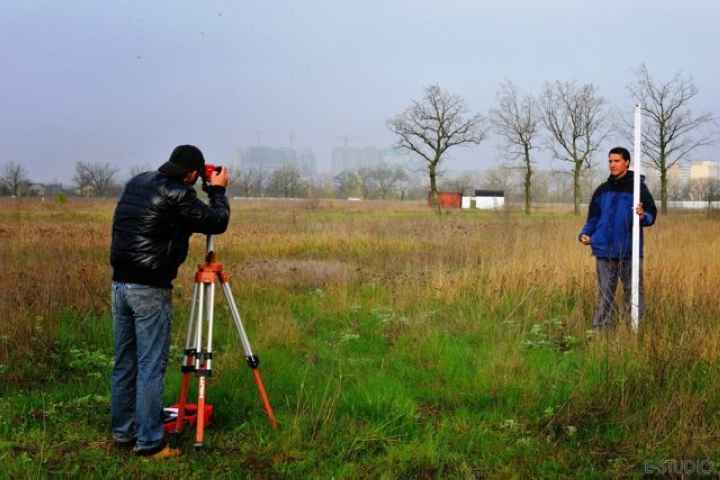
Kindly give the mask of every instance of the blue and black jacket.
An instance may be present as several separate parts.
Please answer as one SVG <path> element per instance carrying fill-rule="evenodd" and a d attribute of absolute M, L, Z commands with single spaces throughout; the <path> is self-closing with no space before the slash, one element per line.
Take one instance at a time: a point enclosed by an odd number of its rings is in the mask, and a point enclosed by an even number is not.
<path fill-rule="evenodd" d="M 591 246 L 593 255 L 599 258 L 622 259 L 631 257 L 632 249 L 632 227 L 634 211 L 633 204 L 633 185 L 634 171 L 628 171 L 626 175 L 618 179 L 612 176 L 595 190 L 589 208 L 587 221 L 579 235 L 588 235 L 591 239 Z M 641 201 L 645 212 L 641 220 L 641 226 L 646 227 L 654 224 L 657 216 L 657 211 L 654 200 L 644 182 L 644 176 L 641 176 Z M 643 256 L 643 237 L 641 228 L 640 249 L 640 256 Z"/>

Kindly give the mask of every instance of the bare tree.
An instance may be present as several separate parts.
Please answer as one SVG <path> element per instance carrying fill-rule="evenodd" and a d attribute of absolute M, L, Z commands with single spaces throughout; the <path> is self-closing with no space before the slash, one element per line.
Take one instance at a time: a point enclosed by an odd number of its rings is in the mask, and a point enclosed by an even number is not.
<path fill-rule="evenodd" d="M 425 89 L 425 94 L 421 100 L 413 101 L 411 106 L 388 121 L 388 128 L 398 136 L 397 147 L 418 155 L 424 160 L 430 182 L 430 194 L 434 201 L 437 195 L 437 180 L 438 168 L 449 148 L 460 145 L 478 144 L 486 138 L 486 119 L 480 114 L 468 116 L 468 110 L 462 97 L 448 93 L 437 85 L 431 85 Z"/>
<path fill-rule="evenodd" d="M 427 184 L 427 177 L 424 172 L 418 172 L 412 169 L 408 169 L 408 178 L 402 185 L 400 195 L 401 200 L 427 200 L 428 185 Z"/>
<path fill-rule="evenodd" d="M 343 170 L 333 178 L 335 185 L 336 196 L 339 198 L 355 197 L 360 191 L 360 180 L 356 172 L 351 170 Z"/>
<path fill-rule="evenodd" d="M 335 187 L 332 176 L 328 174 L 317 174 L 308 178 L 308 197 L 313 199 L 332 198 L 335 196 Z"/>
<path fill-rule="evenodd" d="M 3 185 L 10 195 L 17 197 L 22 196 L 29 186 L 29 179 L 26 170 L 21 164 L 14 162 L 9 162 L 5 164 L 2 172 L 2 176 L 0 176 L 0 184 Z"/>
<path fill-rule="evenodd" d="M 605 103 L 604 99 L 598 95 L 596 87 L 592 84 L 578 85 L 574 82 L 556 82 L 546 84 L 541 99 L 542 121 L 549 134 L 548 145 L 556 159 L 572 163 L 574 212 L 577 216 L 580 212 L 582 170 L 592 166 L 592 156 L 597 150 L 607 135 Z"/>
<path fill-rule="evenodd" d="M 530 214 L 533 174 L 533 162 L 530 153 L 535 147 L 535 141 L 539 133 L 541 117 L 540 110 L 535 99 L 529 95 L 520 95 L 516 86 L 511 81 L 506 81 L 500 85 L 498 96 L 498 107 L 490 111 L 490 120 L 496 133 L 503 138 L 505 151 L 510 160 L 516 161 L 520 159 L 524 177 L 524 199 L 525 205 L 524 209 L 526 214 Z"/>
<path fill-rule="evenodd" d="M 75 168 L 75 173 L 73 180 L 77 185 L 81 195 L 88 196 L 108 196 L 115 186 L 114 178 L 118 171 L 108 163 L 77 162 Z"/>
<path fill-rule="evenodd" d="M 712 209 L 717 207 L 717 204 L 720 199 L 720 179 L 712 179 L 706 193 L 707 204 L 708 214 L 711 214 Z"/>
<path fill-rule="evenodd" d="M 533 172 L 532 191 L 532 199 L 538 202 L 545 202 L 552 201 L 551 182 L 552 181 L 551 172 L 540 169 Z"/>
<path fill-rule="evenodd" d="M 346 170 L 337 175 L 334 179 L 336 186 L 337 195 L 342 198 L 360 194 L 363 198 L 368 199 L 378 198 L 385 199 L 397 192 L 399 185 L 408 179 L 408 175 L 404 168 L 400 166 L 391 166 L 386 163 L 382 163 L 372 167 L 362 167 L 355 170 Z"/>
<path fill-rule="evenodd" d="M 374 198 L 376 194 L 377 187 L 375 182 L 376 178 L 373 172 L 373 169 L 369 167 L 361 167 L 356 170 L 356 175 L 359 182 L 360 191 L 363 198 L 366 199 Z"/>
<path fill-rule="evenodd" d="M 241 169 L 237 168 L 232 171 L 233 184 L 232 182 L 232 189 L 235 191 L 237 195 L 245 197 L 259 197 L 263 195 L 267 181 L 266 176 L 262 170 L 258 168 Z"/>
<path fill-rule="evenodd" d="M 686 199 L 688 197 L 690 189 L 690 178 L 683 178 L 679 175 L 673 175 L 672 170 L 668 175 L 668 184 L 667 186 L 668 200 L 672 200 L 677 201 Z"/>
<path fill-rule="evenodd" d="M 440 185 L 443 190 L 458 192 L 464 192 L 471 189 L 480 182 L 477 181 L 476 177 L 469 173 L 465 172 L 466 173 L 460 173 L 450 178 L 446 178 L 441 181 Z"/>
<path fill-rule="evenodd" d="M 574 181 L 571 172 L 554 170 L 549 170 L 549 185 L 551 201 L 561 203 L 565 203 L 573 200 L 574 194 L 574 190 L 573 185 Z"/>
<path fill-rule="evenodd" d="M 482 183 L 483 187 L 496 190 L 502 190 L 507 196 L 513 188 L 513 182 L 512 173 L 508 167 L 504 166 L 498 166 L 500 167 L 491 168 L 484 171 L 482 175 Z"/>
<path fill-rule="evenodd" d="M 404 182 L 408 179 L 408 175 L 404 168 L 400 166 L 393 166 L 383 163 L 372 168 L 372 175 L 374 178 L 377 194 L 382 199 L 386 199 L 395 193 L 400 183 Z"/>
<path fill-rule="evenodd" d="M 271 195 L 280 196 L 287 198 L 294 197 L 296 198 L 305 197 L 307 192 L 307 184 L 303 179 L 300 170 L 295 165 L 287 164 L 276 170 L 270 175 L 267 190 Z"/>
<path fill-rule="evenodd" d="M 643 131 L 643 152 L 649 166 L 658 171 L 660 180 L 661 213 L 667 213 L 668 187 L 668 171 L 675 165 L 680 163 L 692 152 L 698 148 L 713 144 L 717 133 L 711 127 L 716 123 L 712 113 L 694 115 L 690 109 L 690 104 L 699 92 L 691 77 L 677 73 L 667 82 L 657 82 L 651 77 L 647 67 L 643 63 L 637 72 L 635 81 L 627 87 L 635 102 L 640 104 L 647 123 Z M 627 119 L 624 123 L 625 134 L 631 139 L 632 129 L 630 123 Z"/>
<path fill-rule="evenodd" d="M 698 178 L 692 179 L 688 182 L 688 198 L 692 201 L 702 201 L 711 200 L 717 190 L 718 179 L 713 178 Z"/>

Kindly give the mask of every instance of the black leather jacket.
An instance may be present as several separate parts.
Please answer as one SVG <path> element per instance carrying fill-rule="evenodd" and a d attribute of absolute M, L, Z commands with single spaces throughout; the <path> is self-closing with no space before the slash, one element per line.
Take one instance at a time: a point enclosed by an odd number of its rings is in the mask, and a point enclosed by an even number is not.
<path fill-rule="evenodd" d="M 199 200 L 194 189 L 176 178 L 169 177 L 155 171 L 140 174 L 131 179 L 125 187 L 114 213 L 112 233 L 111 260 L 114 281 L 141 284 L 167 288 L 171 288 L 171 282 L 177 275 L 178 268 L 187 256 L 191 233 L 220 234 L 226 230 L 229 219 L 229 205 L 225 195 L 225 187 L 208 186 L 209 206 Z"/>

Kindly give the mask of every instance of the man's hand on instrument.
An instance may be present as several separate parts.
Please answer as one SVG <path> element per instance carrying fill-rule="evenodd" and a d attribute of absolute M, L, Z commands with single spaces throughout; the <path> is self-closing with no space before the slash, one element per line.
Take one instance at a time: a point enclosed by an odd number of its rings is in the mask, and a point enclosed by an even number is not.
<path fill-rule="evenodd" d="M 226 187 L 229 183 L 229 177 L 228 170 L 225 166 L 219 172 L 215 171 L 209 180 L 209 184 L 213 186 L 217 186 Z"/>

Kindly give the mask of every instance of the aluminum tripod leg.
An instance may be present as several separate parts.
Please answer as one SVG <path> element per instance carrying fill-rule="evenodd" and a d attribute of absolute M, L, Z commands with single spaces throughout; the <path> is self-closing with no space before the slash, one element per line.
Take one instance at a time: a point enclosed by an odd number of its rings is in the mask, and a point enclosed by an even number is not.
<path fill-rule="evenodd" d="M 198 297 L 197 318 L 197 322 L 195 326 L 195 371 L 200 370 L 202 361 L 202 333 L 203 315 L 206 309 L 204 305 L 204 291 L 205 289 L 203 284 L 198 284 Z"/>
<path fill-rule="evenodd" d="M 258 357 L 253 354 L 249 339 L 246 333 L 229 284 L 226 278 L 222 278 L 222 283 L 223 291 L 233 319 L 239 334 L 248 365 L 252 370 L 264 408 L 267 414 L 273 428 L 277 428 L 277 423 L 258 369 L 259 361 Z"/>
<path fill-rule="evenodd" d="M 197 309 L 199 304 L 198 300 L 200 284 L 194 284 L 192 297 L 191 310 L 188 322 L 188 328 L 184 356 L 181 368 L 182 376 L 178 406 L 178 410 L 175 429 L 175 434 L 180 434 L 183 428 L 185 412 L 189 387 L 190 376 L 194 370 L 194 364 L 197 351 L 193 347 L 193 343 L 195 334 Z"/>
<path fill-rule="evenodd" d="M 212 371 L 212 341 L 214 310 L 214 291 L 215 287 L 214 282 L 200 286 L 207 291 L 203 307 L 206 311 L 207 325 L 207 345 L 205 350 L 200 354 L 201 358 L 200 362 L 201 366 L 197 372 L 199 376 L 197 421 L 196 438 L 194 445 L 197 448 L 202 447 L 204 442 L 204 436 L 206 405 L 206 387 L 207 377 L 211 375 Z"/>

